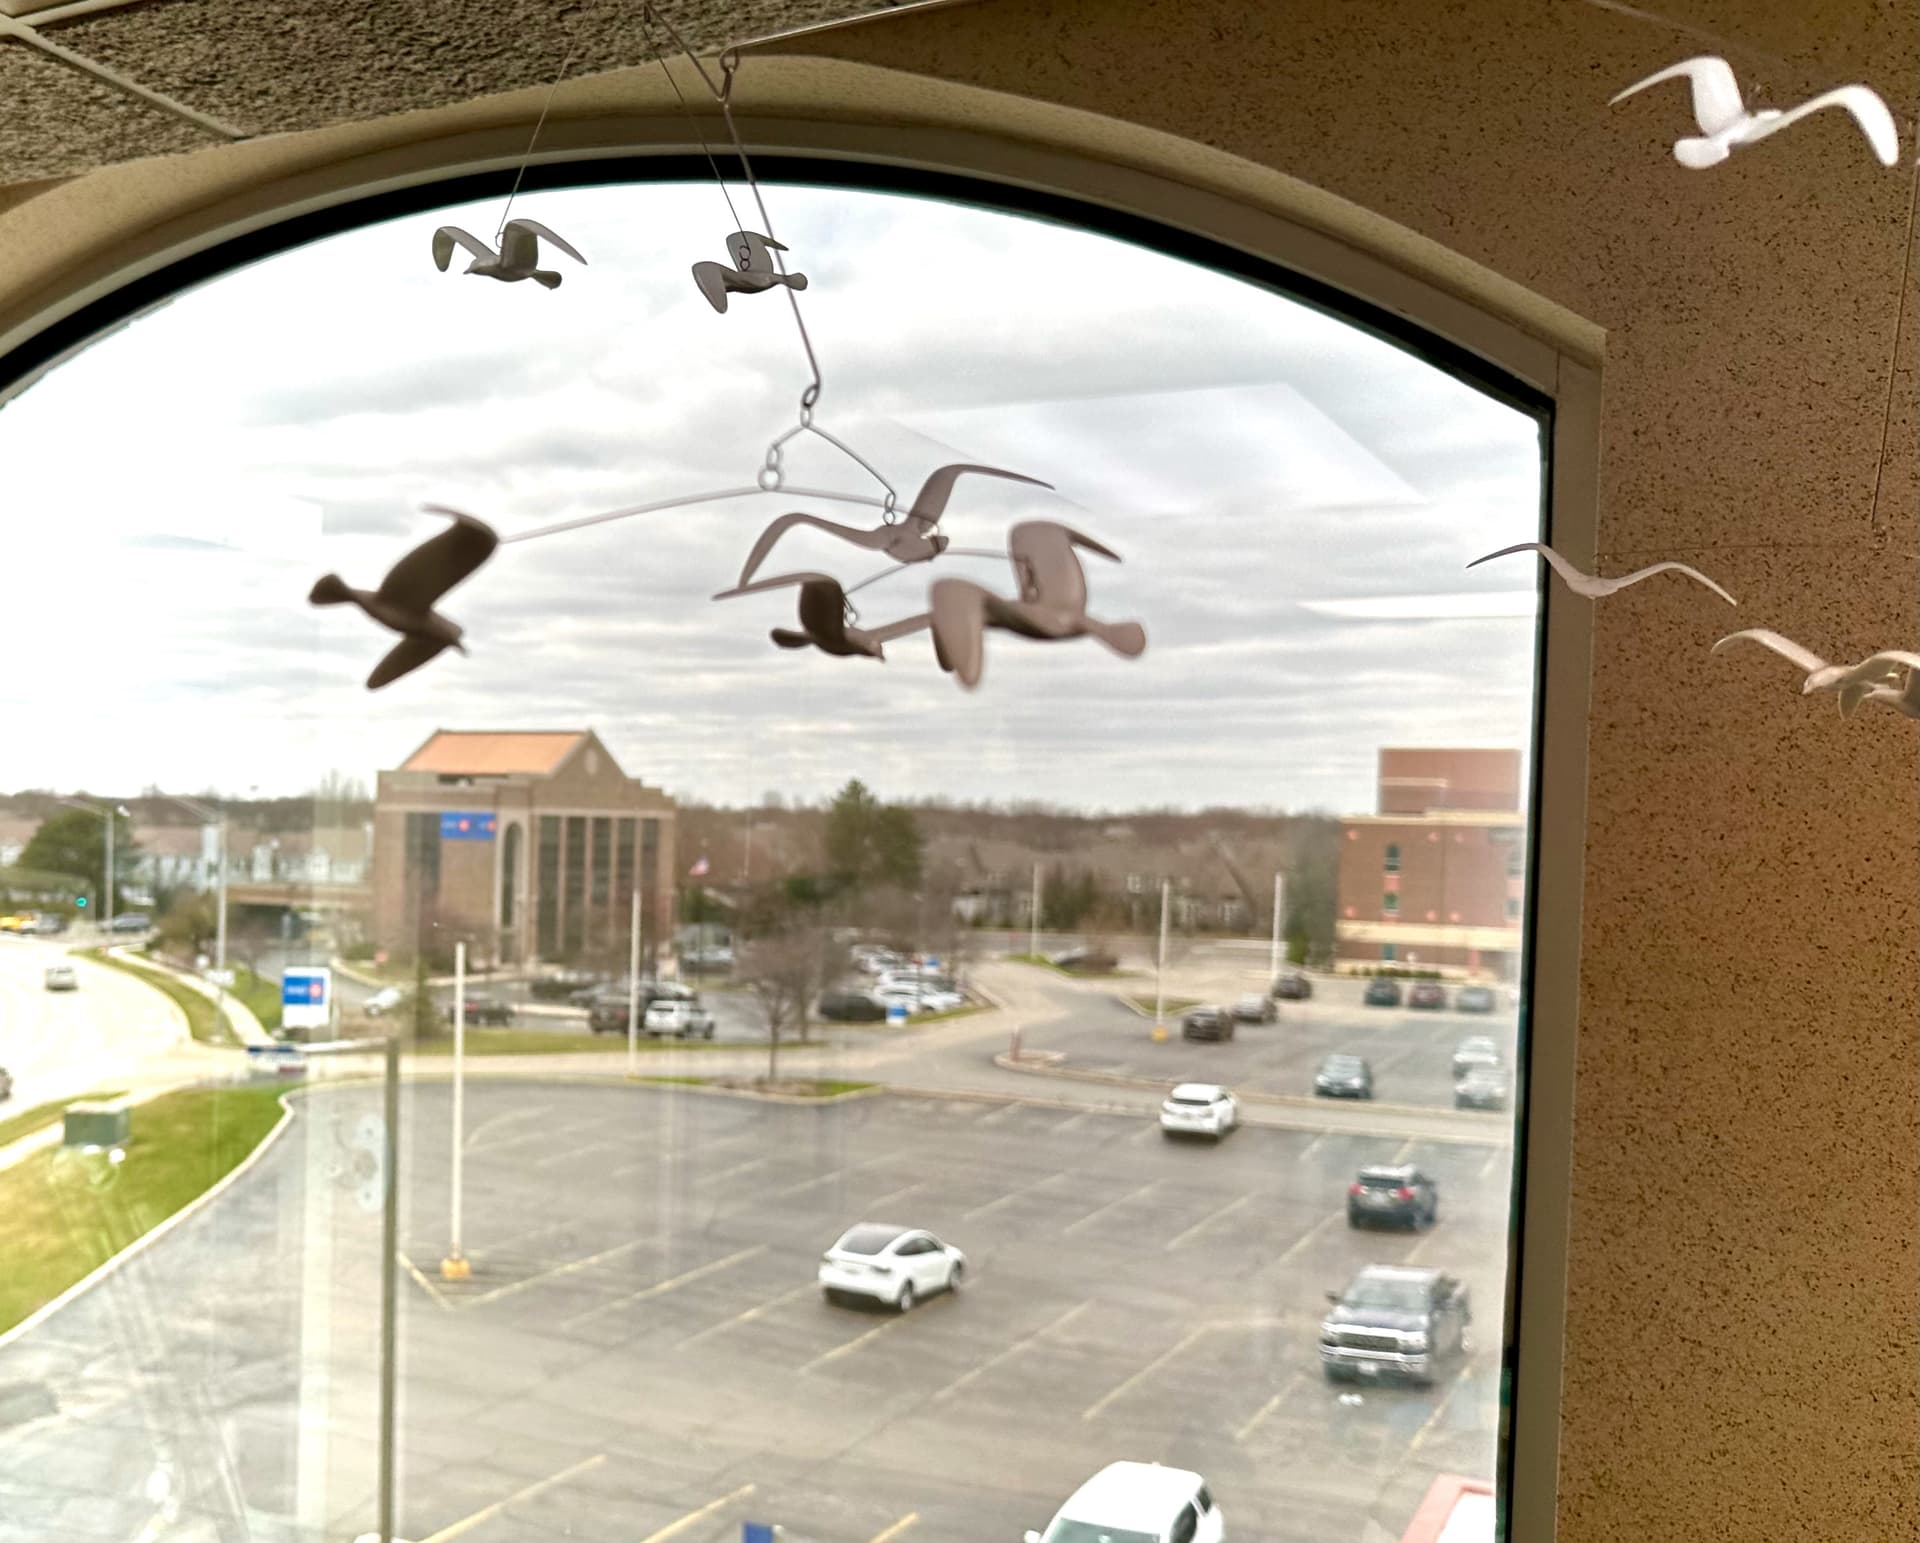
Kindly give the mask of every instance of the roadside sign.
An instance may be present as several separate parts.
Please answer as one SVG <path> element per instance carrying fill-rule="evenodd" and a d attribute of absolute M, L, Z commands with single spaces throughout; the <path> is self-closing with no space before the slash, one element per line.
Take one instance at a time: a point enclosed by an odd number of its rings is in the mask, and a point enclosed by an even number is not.
<path fill-rule="evenodd" d="M 205 978 L 223 987 L 230 988 L 235 984 L 235 973 L 231 968 L 221 969 L 209 969 L 204 970 Z"/>
<path fill-rule="evenodd" d="M 442 812 L 440 816 L 440 836 L 442 840 L 493 840 L 496 833 L 496 816 L 489 812 Z"/>
<path fill-rule="evenodd" d="M 282 1026 L 289 1029 L 326 1028 L 331 1024 L 332 1014 L 331 969 L 323 966 L 290 966 L 282 972 Z"/>
<path fill-rule="evenodd" d="M 904 1025 L 908 1018 L 908 1010 L 904 1003 L 896 1001 L 888 1004 L 887 1011 L 887 1022 L 891 1025 Z"/>

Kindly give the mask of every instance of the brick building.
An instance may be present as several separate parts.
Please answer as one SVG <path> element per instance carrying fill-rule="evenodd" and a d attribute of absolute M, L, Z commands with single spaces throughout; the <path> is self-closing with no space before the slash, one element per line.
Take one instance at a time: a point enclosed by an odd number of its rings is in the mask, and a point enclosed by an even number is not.
<path fill-rule="evenodd" d="M 478 958 L 513 963 L 580 960 L 625 965 L 635 885 L 641 893 L 642 956 L 649 966 L 671 931 L 674 901 L 675 805 L 663 792 L 626 775 L 592 732 L 477 732 L 438 730 L 396 770 L 380 772 L 376 799 L 373 904 L 376 941 L 392 955 L 445 954 L 462 938 Z"/>
<path fill-rule="evenodd" d="M 1343 969 L 1392 964 L 1470 978 L 1517 979 L 1520 958 L 1525 870 L 1526 817 L 1521 808 L 1520 752 L 1494 749 L 1382 749 L 1379 753 L 1377 813 L 1344 818 L 1335 932 L 1337 957 Z"/>

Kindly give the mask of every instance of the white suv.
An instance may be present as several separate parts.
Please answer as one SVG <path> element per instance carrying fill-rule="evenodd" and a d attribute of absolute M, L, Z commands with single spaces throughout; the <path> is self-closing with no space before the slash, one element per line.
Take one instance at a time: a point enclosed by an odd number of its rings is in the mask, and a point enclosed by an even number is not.
<path fill-rule="evenodd" d="M 1161 1108 L 1160 1127 L 1167 1134 L 1197 1134 L 1220 1138 L 1239 1124 L 1238 1104 L 1229 1091 L 1216 1084 L 1183 1084 L 1175 1087 Z"/>
<path fill-rule="evenodd" d="M 662 998 L 654 1001 L 644 1010 L 643 1029 L 650 1035 L 714 1038 L 714 1022 L 707 1010 L 696 1001 L 673 998 Z"/>
<path fill-rule="evenodd" d="M 1224 1520 L 1199 1473 L 1154 1464 L 1115 1461 L 1085 1482 L 1061 1507 L 1044 1533 L 1026 1531 L 1024 1543 L 1224 1543 Z"/>

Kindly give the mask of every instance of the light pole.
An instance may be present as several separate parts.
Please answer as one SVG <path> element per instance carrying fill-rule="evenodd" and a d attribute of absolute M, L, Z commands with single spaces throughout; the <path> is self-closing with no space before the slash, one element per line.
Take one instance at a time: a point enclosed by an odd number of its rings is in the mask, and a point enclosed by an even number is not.
<path fill-rule="evenodd" d="M 224 810 L 212 808 L 200 801 L 179 795 L 165 795 L 215 827 L 217 832 L 216 885 L 217 902 L 215 968 L 219 972 L 225 972 L 227 947 L 227 818 Z"/>
<path fill-rule="evenodd" d="M 1029 952 L 1031 960 L 1038 963 L 1040 956 L 1038 944 L 1042 890 L 1042 873 L 1041 864 L 1036 862 L 1033 867 L 1031 902 L 1030 907 L 1030 945 Z"/>
<path fill-rule="evenodd" d="M 105 873 L 102 928 L 111 934 L 114 914 L 115 863 L 114 856 L 115 824 L 116 816 L 130 816 L 130 810 L 118 803 L 106 808 L 78 798 L 60 798 L 59 803 L 102 816 L 105 822 Z"/>
<path fill-rule="evenodd" d="M 1272 936 L 1270 960 L 1270 974 L 1273 980 L 1278 980 L 1281 961 L 1284 898 L 1284 876 L 1277 871 L 1274 876 L 1274 890 Z"/>
<path fill-rule="evenodd" d="M 451 1130 L 450 1249 L 441 1266 L 442 1278 L 448 1282 L 471 1279 L 471 1266 L 463 1251 L 464 1106 L 465 1006 L 466 942 L 460 939 L 455 945 L 454 1037 Z"/>
<path fill-rule="evenodd" d="M 1153 1037 L 1156 1042 L 1164 1042 L 1168 1037 L 1164 1019 L 1164 971 L 1167 950 L 1170 891 L 1170 881 L 1163 879 L 1161 890 L 1161 908 L 1158 951 L 1156 967 L 1156 1007 Z"/>

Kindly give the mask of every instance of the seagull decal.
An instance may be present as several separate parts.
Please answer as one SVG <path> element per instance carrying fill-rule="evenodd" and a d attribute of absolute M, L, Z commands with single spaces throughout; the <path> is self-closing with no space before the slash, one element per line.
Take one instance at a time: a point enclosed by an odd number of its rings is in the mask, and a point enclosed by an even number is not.
<path fill-rule="evenodd" d="M 781 243 L 756 232 L 738 231 L 728 237 L 728 245 L 736 264 L 731 268 L 717 262 L 705 261 L 693 264 L 692 272 L 699 290 L 717 312 L 724 314 L 728 308 L 728 296 L 733 293 L 762 293 L 782 284 L 795 291 L 807 289 L 808 281 L 804 274 L 781 272 L 772 252 L 789 250 Z"/>
<path fill-rule="evenodd" d="M 1669 571 L 1678 572 L 1705 586 L 1733 606 L 1738 602 L 1721 586 L 1696 569 L 1678 562 L 1663 561 L 1616 578 L 1605 578 L 1584 573 L 1545 543 L 1529 542 L 1516 544 L 1485 555 L 1467 564 L 1468 568 L 1502 557 L 1526 551 L 1537 552 L 1574 593 L 1590 599 L 1604 598 L 1655 574 Z"/>
<path fill-rule="evenodd" d="M 1682 77 L 1688 78 L 1699 136 L 1683 136 L 1674 142 L 1674 159 L 1689 169 L 1706 169 L 1726 161 L 1735 148 L 1756 143 L 1823 109 L 1840 108 L 1851 114 L 1882 166 L 1893 167 L 1899 159 L 1899 139 L 1894 120 L 1884 100 L 1870 88 L 1856 84 L 1833 89 L 1789 110 L 1746 108 L 1732 67 L 1718 56 L 1698 56 L 1662 69 L 1618 93 L 1610 100 L 1613 105 L 1655 84 Z"/>
<path fill-rule="evenodd" d="M 504 226 L 499 252 L 460 227 L 441 226 L 433 236 L 433 257 L 438 270 L 447 271 L 456 246 L 467 250 L 474 258 L 463 271 L 508 282 L 530 279 L 550 290 L 558 288 L 563 280 L 559 272 L 538 267 L 542 240 L 585 266 L 587 260 L 570 243 L 539 222 L 516 218 Z"/>

